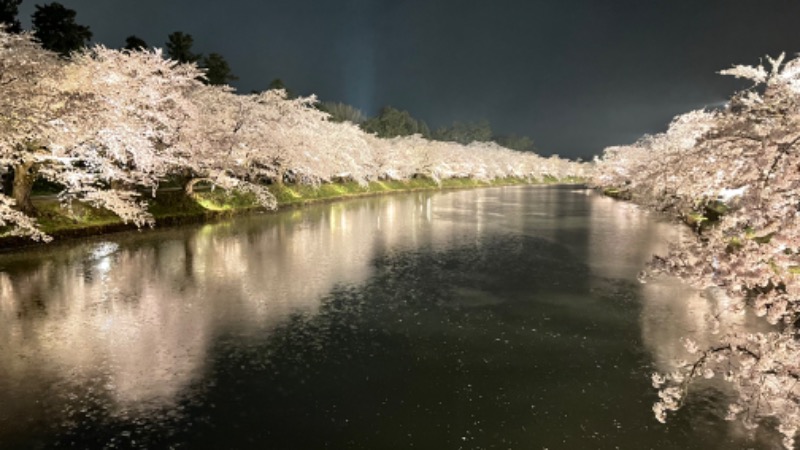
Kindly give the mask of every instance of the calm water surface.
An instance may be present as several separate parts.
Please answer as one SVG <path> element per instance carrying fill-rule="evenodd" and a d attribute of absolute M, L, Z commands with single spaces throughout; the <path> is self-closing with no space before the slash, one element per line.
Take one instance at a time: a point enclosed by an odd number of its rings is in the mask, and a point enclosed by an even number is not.
<path fill-rule="evenodd" d="M 713 310 L 706 298 L 670 279 L 642 285 L 635 280 L 647 258 L 679 234 L 677 228 L 628 205 L 567 187 L 517 187 L 437 193 L 421 193 L 356 200 L 214 224 L 114 235 L 0 255 L 0 448 L 420 449 L 779 449 L 779 440 L 768 430 L 751 435 L 721 418 L 720 401 L 727 393 L 722 385 L 708 384 L 695 392 L 690 403 L 665 426 L 655 421 L 650 407 L 657 397 L 648 375 L 684 356 L 677 338 L 689 334 L 701 341 L 709 339 L 702 316 Z M 736 316 L 723 322 L 726 329 L 759 327 L 753 318 Z"/>

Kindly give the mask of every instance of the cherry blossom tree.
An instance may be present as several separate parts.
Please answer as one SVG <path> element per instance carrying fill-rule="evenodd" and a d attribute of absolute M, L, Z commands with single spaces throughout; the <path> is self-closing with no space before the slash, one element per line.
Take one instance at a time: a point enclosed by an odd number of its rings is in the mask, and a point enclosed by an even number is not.
<path fill-rule="evenodd" d="M 671 373 L 653 375 L 654 385 L 659 388 L 660 401 L 653 406 L 657 419 L 665 421 L 669 412 L 679 409 L 696 379 L 720 377 L 734 387 L 738 397 L 728 406 L 728 419 L 740 419 L 748 427 L 755 427 L 766 417 L 776 418 L 787 449 L 792 447 L 800 422 L 800 350 L 796 325 L 800 322 L 800 230 L 798 226 L 800 173 L 800 58 L 786 62 L 784 56 L 767 59 L 769 66 L 736 66 L 721 73 L 751 80 L 754 86 L 733 96 L 722 112 L 693 112 L 676 119 L 666 134 L 645 138 L 633 146 L 608 149 L 597 164 L 596 185 L 629 188 L 635 201 L 669 210 L 688 209 L 713 225 L 696 229 L 696 235 L 675 244 L 667 254 L 654 258 L 650 275 L 665 273 L 682 277 L 698 287 L 721 289 L 721 298 L 733 299 L 726 308 L 742 311 L 747 307 L 776 326 L 775 333 L 734 333 L 723 336 L 710 348 L 700 348 L 692 341 L 684 342 L 691 357 L 678 363 Z M 718 315 L 707 317 L 713 330 L 719 328 Z"/>
<path fill-rule="evenodd" d="M 180 139 L 179 130 L 198 114 L 186 94 L 199 86 L 202 72 L 193 65 L 177 63 L 163 58 L 160 50 L 120 51 L 97 46 L 73 57 L 62 84 L 83 94 L 87 115 L 71 118 L 66 129 L 52 145 L 50 159 L 54 162 L 41 171 L 44 176 L 65 186 L 60 198 L 67 202 L 77 199 L 111 210 L 125 221 L 131 221 L 137 225 L 152 224 L 152 216 L 146 211 L 146 203 L 137 200 L 140 195 L 138 189 L 149 188 L 154 194 L 161 180 L 188 164 L 191 158 L 191 151 Z"/>
<path fill-rule="evenodd" d="M 426 142 L 419 134 L 411 137 L 401 136 L 390 138 L 380 138 L 371 134 L 367 136 L 369 145 L 372 147 L 375 159 L 375 174 L 378 179 L 395 180 L 403 180 L 412 178 L 418 171 L 418 165 L 415 160 L 415 155 L 419 152 L 418 148 L 426 144 Z"/>
<path fill-rule="evenodd" d="M 298 182 L 317 185 L 320 181 L 327 181 L 323 174 L 326 170 L 324 153 L 328 150 L 325 146 L 323 123 L 327 120 L 328 114 L 313 107 L 317 102 L 315 96 L 288 98 L 286 91 L 281 89 L 274 89 L 258 94 L 255 99 L 261 107 L 258 110 L 260 124 L 267 129 L 263 145 L 263 154 L 266 158 L 266 164 L 273 172 L 272 182 L 279 185 L 283 184 L 290 175 Z"/>
<path fill-rule="evenodd" d="M 681 211 L 694 205 L 696 189 L 707 190 L 700 196 L 715 198 L 717 193 L 710 191 L 705 183 L 708 179 L 708 170 L 714 166 L 713 160 L 702 147 L 697 145 L 699 139 L 705 135 L 716 123 L 716 113 L 700 110 L 680 115 L 674 119 L 665 133 L 645 136 L 632 145 L 606 148 L 602 159 L 596 161 L 595 177 L 597 184 L 629 191 L 635 193 L 638 202 L 659 210 L 674 210 Z M 703 160 L 704 164 L 697 165 L 698 160 Z"/>
<path fill-rule="evenodd" d="M 63 77 L 64 63 L 55 53 L 42 49 L 28 33 L 10 34 L 0 30 L 0 119 L 0 162 L 4 167 L 12 167 L 15 175 L 13 193 L 15 202 L 22 211 L 31 213 L 30 192 L 38 156 L 47 140 L 58 132 L 59 122 L 69 111 L 68 97 L 57 81 Z"/>
<path fill-rule="evenodd" d="M 262 123 L 259 119 L 259 104 L 253 95 L 247 96 L 236 95 L 228 86 L 209 85 L 195 90 L 189 94 L 189 98 L 195 105 L 199 115 L 181 133 L 191 150 L 191 155 L 186 166 L 191 175 L 185 186 L 186 193 L 194 196 L 194 187 L 199 183 L 207 183 L 227 190 L 236 189 L 240 191 L 253 193 L 260 204 L 269 209 L 276 208 L 276 199 L 267 189 L 258 183 L 262 178 L 272 176 L 273 172 L 263 164 L 258 153 L 258 146 L 264 141 Z"/>
<path fill-rule="evenodd" d="M 74 105 L 73 99 L 60 88 L 58 81 L 62 76 L 65 64 L 55 53 L 42 49 L 28 33 L 10 34 L 0 28 L 0 166 L 9 169 L 13 175 L 12 199 L 6 193 L 0 194 L 0 226 L 12 226 L 14 233 L 32 236 L 36 240 L 44 237 L 37 231 L 35 223 L 29 216 L 34 210 L 30 197 L 33 181 L 44 151 L 43 145 L 58 132 L 61 120 Z"/>
<path fill-rule="evenodd" d="M 418 134 L 385 140 L 367 133 L 350 122 L 337 123 L 317 107 L 316 97 L 290 97 L 280 88 L 252 95 L 238 95 L 230 87 L 202 85 L 203 72 L 193 63 L 183 64 L 164 58 L 160 50 L 111 50 L 99 45 L 64 58 L 43 49 L 27 34 L 0 33 L 0 165 L 14 172 L 12 195 L 0 194 L 0 227 L 13 233 L 46 238 L 35 226 L 36 212 L 30 198 L 34 179 L 44 178 L 63 187 L 59 197 L 67 209 L 76 200 L 110 210 L 125 221 L 141 226 L 154 224 L 143 194 L 157 195 L 159 185 L 166 179 L 187 178 L 185 189 L 191 196 L 198 182 L 253 194 L 265 208 L 274 208 L 277 202 L 269 187 L 287 182 L 314 185 L 336 181 L 354 181 L 365 186 L 374 179 L 408 179 L 420 175 L 439 182 L 448 178 L 473 178 L 487 181 L 508 176 L 538 178 L 545 176 L 563 177 L 583 172 L 586 166 L 554 158 L 545 159 L 530 153 L 513 152 L 493 143 L 478 142 L 467 145 L 427 140 Z"/>
<path fill-rule="evenodd" d="M 65 187 L 60 196 L 65 203 L 78 199 L 109 209 L 126 221 L 141 225 L 153 222 L 134 187 L 156 188 L 159 180 L 173 167 L 181 164 L 186 152 L 174 139 L 175 131 L 191 112 L 183 93 L 197 83 L 200 73 L 196 68 L 164 60 L 158 51 L 121 52 L 100 47 L 75 55 L 71 61 L 62 60 L 52 53 L 41 49 L 29 36 L 0 33 L 3 55 L 0 72 L 4 86 L 0 106 L 3 110 L 0 137 L 0 163 L 14 168 L 14 202 L 3 201 L 4 209 L 13 206 L 28 216 L 36 215 L 29 198 L 34 177 L 42 176 Z M 7 211 L 6 220 L 18 224 L 19 215 Z M 36 237 L 28 225 L 19 227 Z"/>

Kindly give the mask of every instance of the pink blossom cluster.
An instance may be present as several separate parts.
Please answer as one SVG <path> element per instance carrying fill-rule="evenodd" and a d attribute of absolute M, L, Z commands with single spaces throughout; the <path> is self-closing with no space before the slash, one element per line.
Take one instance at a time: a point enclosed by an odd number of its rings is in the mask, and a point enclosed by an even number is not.
<path fill-rule="evenodd" d="M 159 184 L 175 176 L 188 178 L 185 188 L 190 194 L 199 182 L 253 194 L 265 208 L 275 208 L 276 199 L 266 186 L 288 181 L 313 185 L 342 179 L 364 184 L 379 179 L 405 179 L 421 175 L 437 180 L 462 177 L 490 180 L 502 177 L 552 178 L 583 177 L 587 166 L 556 157 L 544 158 L 529 152 L 516 152 L 491 143 L 460 144 L 427 140 L 417 135 L 382 140 L 351 123 L 335 123 L 316 107 L 315 97 L 288 98 L 282 89 L 243 95 L 226 86 L 206 86 L 201 82 L 204 73 L 193 64 L 180 64 L 164 58 L 160 50 L 122 51 L 96 46 L 63 58 L 42 48 L 29 34 L 11 34 L 0 29 L 0 170 L 14 169 L 14 194 L 0 193 L 0 232 L 26 235 L 36 239 L 48 239 L 37 227 L 29 197 L 33 178 L 44 178 L 64 187 L 59 197 L 67 208 L 74 199 L 107 209 L 137 226 L 154 225 L 143 194 L 157 195 Z"/>
<path fill-rule="evenodd" d="M 794 439 L 800 423 L 800 350 L 797 326 L 800 315 L 800 127 L 800 57 L 787 61 L 783 55 L 775 59 L 767 58 L 768 66 L 736 66 L 720 73 L 752 81 L 753 86 L 733 96 L 722 111 L 694 111 L 675 118 L 666 133 L 645 137 L 631 146 L 609 148 L 597 162 L 593 182 L 596 186 L 619 189 L 634 201 L 651 208 L 679 215 L 694 226 L 694 236 L 673 244 L 668 254 L 654 257 L 649 275 L 661 273 L 680 276 L 698 287 L 722 289 L 728 296 L 743 299 L 747 309 L 775 324 L 777 332 L 748 334 L 736 333 L 721 336 L 716 346 L 698 349 L 695 343 L 686 343 L 691 359 L 679 363 L 673 373 L 653 375 L 654 385 L 660 389 L 660 399 L 653 408 L 658 420 L 665 421 L 668 412 L 681 408 L 691 384 L 699 379 L 717 377 L 733 385 L 739 397 L 729 407 L 728 419 L 739 419 L 748 427 L 754 427 L 767 417 L 776 418 L 787 448 L 794 448 Z M 716 317 L 708 317 L 712 330 L 719 325 Z"/>

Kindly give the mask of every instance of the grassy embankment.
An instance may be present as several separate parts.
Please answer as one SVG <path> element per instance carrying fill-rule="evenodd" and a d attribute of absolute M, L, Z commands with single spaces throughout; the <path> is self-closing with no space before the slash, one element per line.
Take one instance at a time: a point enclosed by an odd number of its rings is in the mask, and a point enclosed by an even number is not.
<path fill-rule="evenodd" d="M 460 189 L 469 188 L 533 184 L 580 183 L 578 179 L 560 180 L 550 178 L 543 180 L 530 180 L 518 178 L 507 178 L 486 182 L 470 179 L 444 179 L 440 185 L 429 179 L 420 178 L 404 181 L 376 181 L 364 187 L 352 182 L 325 184 L 317 187 L 303 185 L 270 186 L 270 191 L 277 197 L 279 209 L 302 206 L 311 203 L 354 197 L 423 190 Z M 197 222 L 229 217 L 240 214 L 265 210 L 255 203 L 252 195 L 226 191 L 219 189 L 212 191 L 199 191 L 191 198 L 181 190 L 161 191 L 155 198 L 148 198 L 149 210 L 155 218 L 157 226 Z M 124 223 L 110 211 L 75 202 L 70 210 L 64 208 L 51 196 L 39 196 L 32 199 L 39 213 L 37 219 L 41 230 L 57 239 L 80 237 L 124 230 L 135 229 L 134 225 Z M 36 244 L 31 239 L 4 235 L 0 229 L 0 249 Z"/>

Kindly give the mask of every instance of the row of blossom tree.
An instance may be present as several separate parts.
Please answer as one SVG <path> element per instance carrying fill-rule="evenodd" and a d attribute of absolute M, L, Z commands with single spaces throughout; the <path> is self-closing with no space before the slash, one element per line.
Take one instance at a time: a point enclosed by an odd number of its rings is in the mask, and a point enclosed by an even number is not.
<path fill-rule="evenodd" d="M 315 107 L 315 97 L 288 99 L 284 91 L 272 90 L 257 94 L 239 95 L 227 87 L 202 84 L 203 72 L 193 64 L 181 64 L 164 58 L 160 50 L 118 51 L 96 46 L 64 58 L 44 49 L 28 34 L 10 34 L 0 30 L 0 167 L 13 169 L 13 189 L 0 195 L 0 224 L 15 234 L 48 239 L 37 227 L 30 191 L 37 176 L 65 187 L 59 196 L 65 204 L 78 200 L 102 207 L 139 226 L 154 224 L 141 195 L 144 190 L 155 196 L 159 184 L 168 178 L 183 177 L 188 192 L 200 181 L 228 189 L 252 192 L 263 206 L 274 209 L 276 202 L 266 184 L 282 184 L 287 178 L 299 183 L 314 184 L 344 179 L 364 184 L 379 179 L 404 179 L 422 175 L 436 180 L 465 176 L 485 180 L 511 176 L 535 178 L 581 176 L 584 166 L 555 157 L 545 159 L 531 153 L 514 152 L 491 143 L 461 144 L 426 140 L 417 135 L 384 140 L 366 133 L 353 124 L 329 122 L 327 114 Z"/>
<path fill-rule="evenodd" d="M 653 375 L 654 385 L 659 389 L 660 401 L 653 406 L 659 421 L 684 404 L 690 386 L 698 380 L 720 377 L 736 389 L 737 397 L 728 407 L 728 419 L 740 419 L 750 429 L 770 418 L 777 420 L 786 448 L 793 448 L 800 421 L 800 346 L 798 328 L 800 321 L 800 170 L 800 58 L 785 61 L 784 55 L 776 59 L 768 58 L 768 66 L 736 66 L 720 73 L 753 81 L 753 86 L 733 96 L 722 111 L 694 111 L 675 118 L 666 133 L 644 137 L 633 145 L 608 148 L 596 163 L 595 185 L 628 191 L 636 201 L 656 209 L 677 212 L 713 222 L 710 226 L 697 226 L 695 236 L 673 246 L 669 254 L 654 259 L 650 273 L 670 273 L 690 280 L 699 287 L 720 287 L 742 312 L 751 309 L 777 327 L 770 333 L 736 333 L 720 336 L 716 345 L 705 349 L 686 339 L 687 360 L 678 362 L 675 372 Z M 716 317 L 710 317 L 710 327 L 719 326 Z"/>

